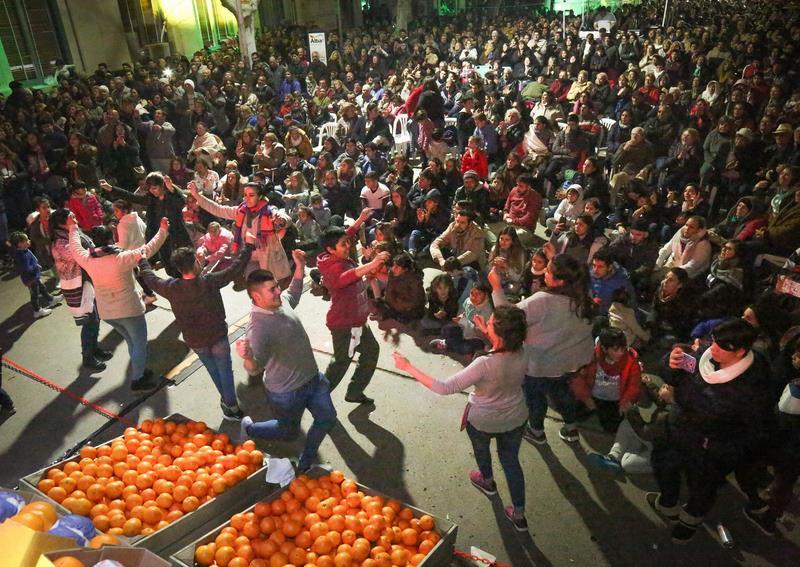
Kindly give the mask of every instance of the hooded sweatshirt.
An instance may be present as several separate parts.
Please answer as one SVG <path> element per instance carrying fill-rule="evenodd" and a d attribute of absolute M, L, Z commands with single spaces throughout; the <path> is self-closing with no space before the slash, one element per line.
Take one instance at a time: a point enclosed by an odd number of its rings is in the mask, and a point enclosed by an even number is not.
<path fill-rule="evenodd" d="M 555 221 L 564 220 L 569 228 L 571 227 L 575 220 L 584 212 L 583 189 L 580 185 L 573 184 L 568 187 L 567 192 L 574 190 L 578 192 L 578 196 L 574 203 L 570 203 L 568 197 L 565 197 L 559 204 L 554 214 Z"/>

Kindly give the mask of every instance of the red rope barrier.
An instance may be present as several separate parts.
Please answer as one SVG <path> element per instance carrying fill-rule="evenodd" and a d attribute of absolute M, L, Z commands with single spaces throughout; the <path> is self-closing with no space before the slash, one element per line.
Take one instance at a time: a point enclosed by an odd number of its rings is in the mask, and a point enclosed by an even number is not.
<path fill-rule="evenodd" d="M 6 367 L 22 376 L 25 376 L 73 399 L 82 405 L 109 419 L 113 419 L 119 421 L 127 426 L 136 427 L 136 424 L 112 412 L 69 390 L 39 375 L 11 360 L 6 357 L 2 357 L 2 364 Z"/>

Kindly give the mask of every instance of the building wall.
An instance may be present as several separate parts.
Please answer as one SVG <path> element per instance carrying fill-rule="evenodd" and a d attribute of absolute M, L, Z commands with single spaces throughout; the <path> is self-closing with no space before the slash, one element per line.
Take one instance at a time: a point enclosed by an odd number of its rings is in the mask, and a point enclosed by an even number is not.
<path fill-rule="evenodd" d="M 99 63 L 106 62 L 110 68 L 119 68 L 123 62 L 130 62 L 131 58 L 117 1 L 56 0 L 68 45 L 77 72 L 93 73 Z"/>

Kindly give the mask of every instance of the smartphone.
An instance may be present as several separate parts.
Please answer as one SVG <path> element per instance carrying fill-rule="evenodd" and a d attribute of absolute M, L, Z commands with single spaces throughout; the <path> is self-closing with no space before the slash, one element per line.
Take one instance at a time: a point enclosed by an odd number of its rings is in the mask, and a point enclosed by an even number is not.
<path fill-rule="evenodd" d="M 697 359 L 693 356 L 684 352 L 680 364 L 680 368 L 686 372 L 692 374 L 695 372 L 697 364 Z"/>

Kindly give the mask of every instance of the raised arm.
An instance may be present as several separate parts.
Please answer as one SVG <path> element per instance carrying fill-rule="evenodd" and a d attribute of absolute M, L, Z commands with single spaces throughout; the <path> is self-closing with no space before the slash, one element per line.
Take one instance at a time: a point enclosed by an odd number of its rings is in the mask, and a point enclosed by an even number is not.
<path fill-rule="evenodd" d="M 119 187 L 113 187 L 105 180 L 99 180 L 99 188 L 106 193 L 109 199 L 121 199 L 138 205 L 147 206 L 149 203 L 149 195 L 137 195 L 129 191 Z"/>
<path fill-rule="evenodd" d="M 223 205 L 219 204 L 208 198 L 198 191 L 195 182 L 191 181 L 186 185 L 189 192 L 195 199 L 200 207 L 207 212 L 219 218 L 235 220 L 237 212 L 237 207 Z"/>
<path fill-rule="evenodd" d="M 455 374 L 445 381 L 438 381 L 413 365 L 409 360 L 397 351 L 392 353 L 396 369 L 407 372 L 416 380 L 435 393 L 442 395 L 451 395 L 462 391 L 480 381 L 483 376 L 480 366 L 485 362 L 479 359 L 473 362 L 465 368 Z"/>

